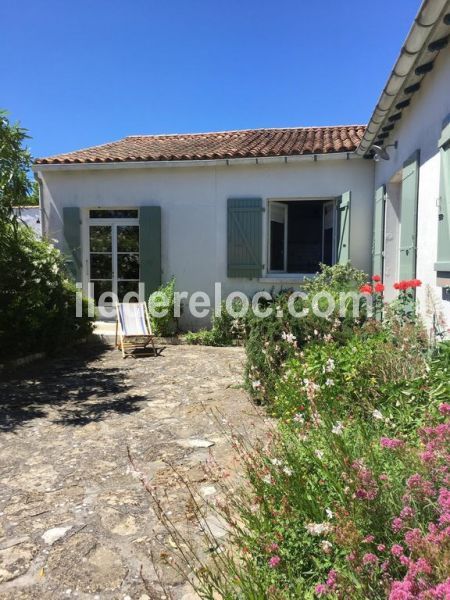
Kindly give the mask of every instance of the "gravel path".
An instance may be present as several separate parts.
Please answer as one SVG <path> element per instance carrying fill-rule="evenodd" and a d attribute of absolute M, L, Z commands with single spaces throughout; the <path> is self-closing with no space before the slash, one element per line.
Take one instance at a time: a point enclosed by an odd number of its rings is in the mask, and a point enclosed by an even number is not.
<path fill-rule="evenodd" d="M 11 379 L 0 384 L 0 597 L 7 599 L 111 598 L 147 600 L 163 596 L 146 589 L 139 574 L 141 566 L 146 579 L 157 589 L 157 580 L 150 556 L 151 551 L 159 557 L 161 547 L 158 541 L 166 540 L 166 534 L 154 515 L 149 497 L 131 471 L 127 456 L 127 446 L 144 473 L 165 496 L 177 522 L 186 518 L 187 494 L 167 463 L 171 463 L 203 494 L 215 495 L 214 482 L 209 481 L 202 466 L 212 451 L 220 465 L 237 475 L 231 445 L 221 429 L 220 420 L 227 420 L 240 431 L 250 430 L 252 435 L 262 435 L 266 424 L 241 388 L 244 354 L 242 348 L 212 348 L 188 346 L 169 346 L 159 356 L 124 360 L 118 351 L 85 349 L 72 356 L 34 364 L 20 371 L 20 379 Z M 181 576 L 163 566 L 163 576 L 175 599 L 193 597 Z"/>

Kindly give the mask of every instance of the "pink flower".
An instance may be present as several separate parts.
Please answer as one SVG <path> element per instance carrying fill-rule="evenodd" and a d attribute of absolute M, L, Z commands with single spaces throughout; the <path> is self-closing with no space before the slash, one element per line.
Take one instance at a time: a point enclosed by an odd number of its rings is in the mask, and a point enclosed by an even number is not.
<path fill-rule="evenodd" d="M 374 540 L 375 539 L 373 535 L 369 535 L 365 537 L 362 541 L 366 543 L 372 543 Z"/>
<path fill-rule="evenodd" d="M 329 571 L 327 579 L 327 582 L 326 582 L 330 589 L 332 589 L 335 587 L 337 579 L 337 572 L 333 569 Z"/>
<path fill-rule="evenodd" d="M 374 564 L 378 562 L 378 559 L 375 554 L 371 553 L 367 553 L 363 555 L 362 560 L 363 564 L 365 565 Z"/>
<path fill-rule="evenodd" d="M 328 586 L 325 584 L 317 584 L 315 588 L 315 593 L 319 596 L 323 595 L 327 593 L 328 593 Z"/>
<path fill-rule="evenodd" d="M 450 404 L 448 403 L 441 403 L 439 407 L 439 412 L 444 415 L 449 414 L 450 414 Z"/>
<path fill-rule="evenodd" d="M 269 546 L 269 552 L 275 552 L 279 550 L 279 546 L 278 544 L 273 542 Z"/>
<path fill-rule="evenodd" d="M 276 568 L 279 564 L 281 562 L 281 558 L 277 555 L 274 556 L 273 556 L 269 559 L 268 563 L 271 568 Z"/>
<path fill-rule="evenodd" d="M 403 548 L 402 546 L 398 544 L 394 544 L 391 549 L 391 551 L 392 555 L 398 557 L 402 555 L 403 553 Z"/>
<path fill-rule="evenodd" d="M 412 582 L 408 581 L 397 581 L 392 584 L 389 596 L 389 600 L 414 600 L 415 596 L 413 593 L 413 586 Z"/>
<path fill-rule="evenodd" d="M 405 542 L 409 548 L 412 548 L 418 545 L 422 542 L 422 536 L 421 531 L 417 528 L 413 529 L 412 529 L 405 533 L 404 540 L 405 538 Z"/>
<path fill-rule="evenodd" d="M 379 544 L 377 547 L 377 550 L 380 552 L 384 552 L 386 548 L 387 547 L 383 544 Z"/>
<path fill-rule="evenodd" d="M 409 506 L 405 506 L 402 510 L 400 514 L 400 516 L 401 518 L 406 520 L 415 516 L 415 511 Z"/>
<path fill-rule="evenodd" d="M 445 490 L 447 489 L 442 488 L 439 492 L 438 502 L 441 509 L 446 510 L 450 510 L 450 490 Z"/>
<path fill-rule="evenodd" d="M 403 441 L 398 439 L 382 437 L 380 440 L 380 443 L 382 447 L 390 449 L 395 449 L 400 447 L 404 445 Z"/>
<path fill-rule="evenodd" d="M 398 532 L 403 528 L 403 521 L 401 518 L 397 517 L 392 520 L 391 527 L 393 531 L 397 533 Z"/>

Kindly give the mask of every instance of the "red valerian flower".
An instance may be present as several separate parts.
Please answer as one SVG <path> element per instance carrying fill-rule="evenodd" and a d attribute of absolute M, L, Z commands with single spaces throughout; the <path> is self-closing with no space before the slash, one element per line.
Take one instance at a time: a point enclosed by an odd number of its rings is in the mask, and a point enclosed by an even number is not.
<path fill-rule="evenodd" d="M 381 280 L 381 279 L 380 275 L 373 275 L 372 278 L 373 281 L 376 282 L 380 282 Z"/>
<path fill-rule="evenodd" d="M 374 288 L 375 292 L 379 293 L 383 293 L 385 289 L 385 287 L 383 283 L 379 282 L 377 282 Z"/>
<path fill-rule="evenodd" d="M 360 293 L 367 294 L 372 294 L 372 288 L 370 284 L 365 284 L 360 287 Z"/>

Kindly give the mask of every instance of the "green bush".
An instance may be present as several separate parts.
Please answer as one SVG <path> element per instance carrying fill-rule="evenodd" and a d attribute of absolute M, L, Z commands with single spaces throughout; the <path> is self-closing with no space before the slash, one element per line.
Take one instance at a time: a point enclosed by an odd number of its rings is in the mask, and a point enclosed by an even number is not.
<path fill-rule="evenodd" d="M 53 352 L 87 336 L 92 330 L 92 324 L 87 315 L 87 301 L 83 300 L 83 317 L 76 317 L 76 289 L 67 276 L 63 260 L 59 251 L 46 241 L 38 239 L 29 228 L 6 219 L 0 222 L 0 356 L 2 360 L 40 351 Z"/>
<path fill-rule="evenodd" d="M 237 341 L 242 339 L 245 333 L 244 319 L 234 317 L 228 314 L 224 301 L 221 306 L 220 315 L 213 314 L 212 319 L 211 328 L 207 329 L 202 329 L 196 332 L 189 332 L 185 334 L 185 339 L 188 343 L 196 345 L 221 346 L 228 346 L 233 345 Z M 233 307 L 236 311 L 239 310 L 239 300 L 234 300 Z"/>
<path fill-rule="evenodd" d="M 175 334 L 178 328 L 177 321 L 174 317 L 175 301 L 175 291 L 176 281 L 174 276 L 167 283 L 163 284 L 154 292 L 150 296 L 148 303 L 150 320 L 154 334 L 160 336 L 171 336 Z"/>
<path fill-rule="evenodd" d="M 336 265 L 332 267 L 321 265 L 321 271 L 314 279 L 308 280 L 303 284 L 302 289 L 309 297 L 297 298 L 294 303 L 296 311 L 308 310 L 307 315 L 300 317 L 292 316 L 288 308 L 289 299 L 293 290 L 282 291 L 271 301 L 261 301 L 261 308 L 266 308 L 267 304 L 271 305 L 272 313 L 270 317 L 259 317 L 251 310 L 245 321 L 246 334 L 245 343 L 247 359 L 246 368 L 246 378 L 247 388 L 259 402 L 268 402 L 273 394 L 275 386 L 286 362 L 298 355 L 306 344 L 319 344 L 332 342 L 343 344 L 366 319 L 363 305 L 358 318 L 354 317 L 351 302 L 345 301 L 341 315 L 339 296 L 342 292 L 358 292 L 361 284 L 367 276 L 349 265 Z M 315 294 L 326 293 L 336 302 L 335 310 L 326 318 L 314 314 L 312 307 L 312 300 Z M 322 297 L 318 307 L 325 312 L 329 301 Z"/>

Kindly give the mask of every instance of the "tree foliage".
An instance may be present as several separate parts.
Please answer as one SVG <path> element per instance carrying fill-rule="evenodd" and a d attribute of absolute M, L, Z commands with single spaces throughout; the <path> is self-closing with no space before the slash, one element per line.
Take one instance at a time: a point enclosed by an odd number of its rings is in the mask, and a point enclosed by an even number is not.
<path fill-rule="evenodd" d="M 26 130 L 21 127 L 18 123 L 12 125 L 7 116 L 6 111 L 0 109 L 0 219 L 10 219 L 13 214 L 13 207 L 27 204 L 33 192 L 33 186 L 28 177 L 28 172 L 31 165 L 31 155 L 24 143 L 29 137 Z"/>

